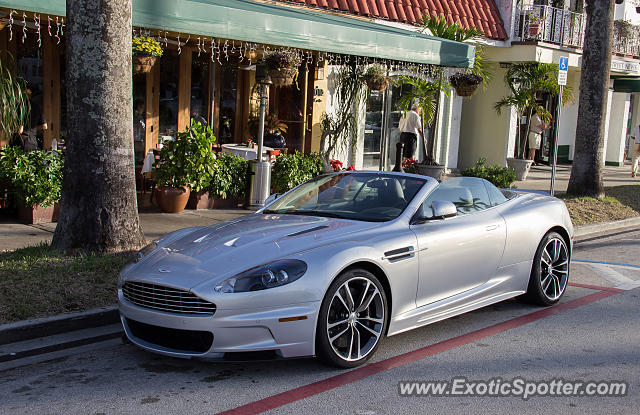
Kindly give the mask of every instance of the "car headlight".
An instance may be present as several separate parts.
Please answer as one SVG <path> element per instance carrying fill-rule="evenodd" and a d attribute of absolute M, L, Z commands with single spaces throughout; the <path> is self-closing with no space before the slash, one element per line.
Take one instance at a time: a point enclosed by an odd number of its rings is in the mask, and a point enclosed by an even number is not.
<path fill-rule="evenodd" d="M 134 262 L 139 262 L 145 257 L 157 248 L 158 244 L 156 240 L 143 248 L 137 252 Z"/>
<path fill-rule="evenodd" d="M 225 280 L 214 287 L 214 291 L 222 293 L 230 293 L 256 291 L 272 288 L 288 284 L 300 278 L 307 271 L 307 264 L 301 260 L 289 259 L 272 262 L 250 269 Z"/>

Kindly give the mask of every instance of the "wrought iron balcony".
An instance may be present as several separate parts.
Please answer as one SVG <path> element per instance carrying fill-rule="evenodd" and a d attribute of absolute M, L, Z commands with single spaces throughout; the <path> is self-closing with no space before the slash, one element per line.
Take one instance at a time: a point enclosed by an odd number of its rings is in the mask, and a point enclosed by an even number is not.
<path fill-rule="evenodd" d="M 532 5 L 519 9 L 516 15 L 513 41 L 542 42 L 571 48 L 582 49 L 584 42 L 586 19 L 586 14 L 574 12 L 549 6 L 539 5 Z M 640 58 L 640 28 L 629 24 L 615 24 L 612 53 Z"/>

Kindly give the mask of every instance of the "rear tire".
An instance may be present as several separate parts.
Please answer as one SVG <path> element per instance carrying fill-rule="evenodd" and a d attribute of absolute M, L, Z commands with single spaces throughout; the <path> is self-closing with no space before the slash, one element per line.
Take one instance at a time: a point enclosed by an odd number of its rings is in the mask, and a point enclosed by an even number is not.
<path fill-rule="evenodd" d="M 527 302 L 543 306 L 549 306 L 557 303 L 564 293 L 568 282 L 570 258 L 568 247 L 563 237 L 559 234 L 555 232 L 549 232 L 542 239 L 537 249 L 534 259 L 529 281 L 527 292 L 521 296 L 521 299 Z"/>
<path fill-rule="evenodd" d="M 332 366 L 343 368 L 352 368 L 363 364 L 372 357 L 379 345 L 386 330 L 387 320 L 387 300 L 383 287 L 377 278 L 369 271 L 359 268 L 354 268 L 343 273 L 331 284 L 322 302 L 318 318 L 316 337 L 316 354 L 325 363 Z"/>

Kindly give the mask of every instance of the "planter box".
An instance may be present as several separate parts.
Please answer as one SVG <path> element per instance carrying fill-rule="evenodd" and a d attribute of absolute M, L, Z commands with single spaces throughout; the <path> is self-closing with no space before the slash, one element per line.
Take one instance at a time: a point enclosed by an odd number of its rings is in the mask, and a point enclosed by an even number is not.
<path fill-rule="evenodd" d="M 425 165 L 419 163 L 415 165 L 418 174 L 427 176 L 437 179 L 435 180 L 440 180 L 444 172 L 445 166 L 435 166 Z"/>
<path fill-rule="evenodd" d="M 224 199 L 216 196 L 214 197 L 210 197 L 208 192 L 204 191 L 196 193 L 191 193 L 186 209 L 228 209 L 237 208 L 239 200 L 239 198 L 235 197 Z"/>
<path fill-rule="evenodd" d="M 36 224 L 41 223 L 58 222 L 60 207 L 58 203 L 54 205 L 46 206 L 18 207 L 18 217 L 21 222 L 27 224 Z"/>

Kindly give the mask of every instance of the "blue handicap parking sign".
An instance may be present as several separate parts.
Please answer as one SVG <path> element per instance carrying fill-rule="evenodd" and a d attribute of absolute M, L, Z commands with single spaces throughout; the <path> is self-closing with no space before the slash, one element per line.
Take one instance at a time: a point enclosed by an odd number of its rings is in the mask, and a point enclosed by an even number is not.
<path fill-rule="evenodd" d="M 568 69 L 568 57 L 564 56 L 562 56 L 561 58 L 560 56 L 559 69 L 562 71 L 567 71 Z"/>

